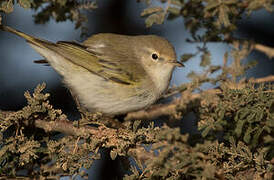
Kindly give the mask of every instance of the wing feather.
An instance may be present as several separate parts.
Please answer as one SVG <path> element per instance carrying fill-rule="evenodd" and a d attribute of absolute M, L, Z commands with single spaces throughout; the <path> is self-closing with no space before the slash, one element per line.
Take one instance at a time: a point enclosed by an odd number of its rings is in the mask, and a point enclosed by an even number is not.
<path fill-rule="evenodd" d="M 87 49 L 84 45 L 73 42 L 67 42 L 61 41 L 63 42 L 57 42 L 56 45 L 58 50 L 56 52 L 60 54 L 68 60 L 75 64 L 82 67 L 95 74 L 102 77 L 107 80 L 111 80 L 111 81 L 125 85 L 133 85 L 141 81 L 140 75 L 134 71 L 128 71 L 128 67 L 126 63 L 123 64 L 123 61 L 112 61 L 110 57 L 108 58 L 101 55 L 101 53 Z"/>

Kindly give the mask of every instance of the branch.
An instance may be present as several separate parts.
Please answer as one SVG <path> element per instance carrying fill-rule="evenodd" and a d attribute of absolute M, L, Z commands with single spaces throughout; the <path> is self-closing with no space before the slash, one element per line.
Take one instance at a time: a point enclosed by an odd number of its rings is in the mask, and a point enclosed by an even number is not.
<path fill-rule="evenodd" d="M 271 76 L 267 76 L 262 78 L 258 78 L 254 79 L 255 78 L 249 79 L 249 82 L 254 83 L 261 83 L 270 82 L 274 82 L 274 75 L 269 75 Z"/>
<path fill-rule="evenodd" d="M 255 49 L 258 51 L 263 52 L 265 54 L 271 59 L 274 57 L 274 48 L 270 47 L 260 44 L 254 44 L 253 47 Z"/>
<path fill-rule="evenodd" d="M 47 121 L 39 119 L 35 120 L 34 125 L 39 128 L 43 129 L 47 132 L 60 132 L 69 135 L 77 137 L 87 137 L 91 136 L 94 138 L 103 140 L 104 138 L 105 140 L 105 144 L 107 144 L 107 146 L 111 146 L 117 144 L 121 136 L 121 134 L 124 134 L 124 129 L 113 129 L 102 125 L 98 127 L 83 126 L 84 127 L 75 127 L 72 122 L 67 119 L 61 119 L 53 121 Z"/>
<path fill-rule="evenodd" d="M 221 92 L 221 91 L 217 89 L 211 89 L 201 93 L 197 93 L 191 94 L 191 92 L 182 93 L 182 97 L 174 100 L 173 99 L 172 103 L 163 105 L 154 105 L 150 108 L 146 110 L 143 110 L 135 112 L 128 113 L 126 117 L 125 118 L 126 121 L 137 120 L 135 119 L 142 120 L 151 120 L 164 116 L 171 116 L 177 119 L 176 115 L 177 117 L 178 112 L 182 114 L 182 112 L 184 113 L 193 108 L 197 102 L 198 101 L 203 97 L 205 93 L 218 94 L 222 93 Z"/>
<path fill-rule="evenodd" d="M 142 120 L 150 120 L 155 119 L 161 116 L 168 116 L 176 114 L 176 109 L 178 102 L 178 100 L 176 100 L 171 103 L 172 104 L 162 105 L 154 105 L 150 108 L 147 110 L 143 110 L 135 112 L 128 113 L 126 117 L 125 118 L 126 121 L 137 120 L 135 119 Z"/>
<path fill-rule="evenodd" d="M 179 119 L 182 114 L 195 106 L 195 102 L 200 102 L 204 95 L 209 93 L 214 94 L 218 94 L 223 93 L 218 89 L 211 89 L 204 91 L 200 93 L 192 93 L 188 91 L 185 84 L 183 84 L 181 89 L 179 86 L 175 91 L 177 94 L 182 92 L 181 97 L 174 100 L 169 104 L 160 104 L 152 105 L 149 109 L 128 113 L 125 118 L 126 121 L 139 120 L 152 120 L 164 116 L 170 116 L 176 118 L 179 112 Z M 101 125 L 97 128 L 89 126 L 78 127 L 74 126 L 72 122 L 67 119 L 58 119 L 55 121 L 46 121 L 41 119 L 37 119 L 34 121 L 34 125 L 39 128 L 43 129 L 47 132 L 55 132 L 53 131 L 64 133 L 64 134 L 79 137 L 93 136 L 100 139 L 108 136 L 108 141 L 114 143 L 119 139 L 119 134 L 126 130 L 123 128 L 115 129 L 111 128 Z M 253 79 L 255 78 L 248 79 L 248 82 L 255 83 L 274 82 L 274 74 L 266 77 Z M 14 112 L 8 111 L 0 111 L 1 115 L 5 117 Z"/>
<path fill-rule="evenodd" d="M 176 113 L 180 112 L 184 112 L 193 107 L 190 106 L 193 106 L 193 102 L 201 99 L 205 93 L 220 94 L 221 92 L 220 90 L 216 89 L 211 89 L 204 91 L 201 93 L 196 93 L 192 94 L 185 98 L 181 96 L 181 99 L 177 99 L 170 103 L 171 104 L 161 105 L 154 105 L 150 108 L 146 110 L 143 110 L 135 112 L 128 113 L 126 117 L 125 118 L 126 121 L 137 120 L 135 119 L 144 120 L 151 120 L 164 116 L 172 116 L 176 115 Z M 270 75 L 262 78 L 255 78 L 257 79 L 252 78 L 248 80 L 248 82 L 253 83 L 259 83 L 274 82 L 274 75 Z M 184 84 L 176 88 L 172 88 L 175 90 L 170 92 L 169 92 L 168 96 L 178 94 L 186 90 L 187 88 L 186 84 Z M 179 107 L 179 106 L 182 102 L 186 105 L 184 106 Z"/>

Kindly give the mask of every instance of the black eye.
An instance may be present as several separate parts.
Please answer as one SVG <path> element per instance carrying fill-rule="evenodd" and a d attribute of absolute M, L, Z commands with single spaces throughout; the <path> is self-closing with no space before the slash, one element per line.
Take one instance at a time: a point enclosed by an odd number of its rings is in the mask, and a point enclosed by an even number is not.
<path fill-rule="evenodd" d="M 154 53 L 153 52 L 152 57 L 155 61 L 156 60 L 158 59 L 158 55 Z"/>

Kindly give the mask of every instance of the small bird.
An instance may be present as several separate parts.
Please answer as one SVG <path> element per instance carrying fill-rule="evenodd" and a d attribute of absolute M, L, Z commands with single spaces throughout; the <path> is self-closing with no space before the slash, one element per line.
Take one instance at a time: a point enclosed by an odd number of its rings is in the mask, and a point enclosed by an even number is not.
<path fill-rule="evenodd" d="M 47 61 L 59 74 L 63 76 L 63 81 L 77 99 L 81 105 L 91 112 L 100 112 L 107 115 L 117 115 L 139 110 L 147 107 L 155 102 L 167 89 L 175 66 L 183 67 L 183 64 L 176 61 L 176 55 L 173 46 L 164 38 L 154 35 L 143 35 L 133 36 L 105 33 L 95 34 L 82 43 L 60 41 L 56 43 L 41 39 L 31 36 L 7 26 L 0 25 L 1 30 L 13 33 L 23 38 L 40 54 L 44 57 Z"/>

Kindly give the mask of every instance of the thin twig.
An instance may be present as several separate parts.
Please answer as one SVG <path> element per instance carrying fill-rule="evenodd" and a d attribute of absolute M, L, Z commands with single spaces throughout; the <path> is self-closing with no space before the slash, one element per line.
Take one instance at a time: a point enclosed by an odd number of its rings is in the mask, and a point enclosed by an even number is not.
<path fill-rule="evenodd" d="M 78 145 L 80 138 L 81 137 L 78 137 L 75 143 L 75 146 L 73 150 L 73 154 L 75 154 L 78 149 Z"/>

